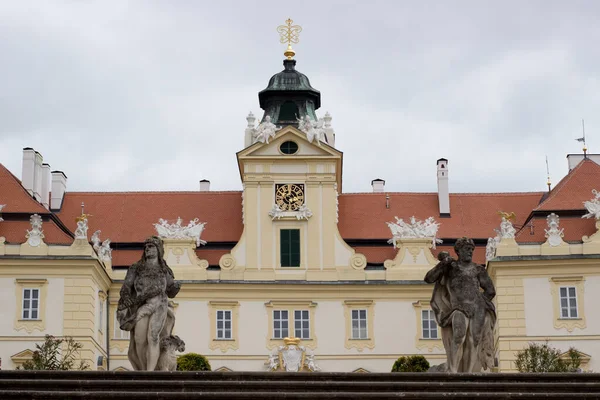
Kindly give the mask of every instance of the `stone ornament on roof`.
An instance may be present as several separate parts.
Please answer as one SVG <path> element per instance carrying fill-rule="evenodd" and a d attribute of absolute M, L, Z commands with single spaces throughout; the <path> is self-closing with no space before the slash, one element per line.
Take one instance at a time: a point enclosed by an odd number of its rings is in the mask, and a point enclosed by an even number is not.
<path fill-rule="evenodd" d="M 502 212 L 498 212 L 502 219 L 500 226 L 500 231 L 496 230 L 501 239 L 515 239 L 516 230 L 513 226 L 511 220 L 515 220 L 515 216 L 514 212 L 510 213 Z"/>
<path fill-rule="evenodd" d="M 392 234 L 392 238 L 387 242 L 393 244 L 395 249 L 397 246 L 397 241 L 403 239 L 428 238 L 432 238 L 432 246 L 435 250 L 437 244 L 442 243 L 442 240 L 436 238 L 440 224 L 436 222 L 432 216 L 423 221 L 417 220 L 413 215 L 410 219 L 410 223 L 405 222 L 396 216 L 396 223 L 390 222 L 386 222 Z"/>
<path fill-rule="evenodd" d="M 3 209 L 6 205 L 4 204 L 5 205 L 0 204 L 0 214 L 1 214 L 1 213 Z M 0 216 L 0 222 L 4 221 L 2 217 L 1 216 L 1 215 Z"/>
<path fill-rule="evenodd" d="M 84 239 L 87 243 L 88 237 L 87 238 L 88 227 L 88 217 L 92 216 L 90 215 L 92 214 L 85 214 L 83 213 L 82 215 L 76 218 L 77 223 L 77 227 L 75 233 L 75 239 Z"/>
<path fill-rule="evenodd" d="M 486 261 L 491 261 L 494 257 L 495 259 L 497 246 L 500 241 L 500 237 L 498 234 L 497 236 L 488 238 L 487 244 L 486 247 Z"/>
<path fill-rule="evenodd" d="M 276 371 L 295 372 L 306 371 L 315 372 L 321 369 L 316 365 L 314 355 L 312 352 L 305 347 L 300 345 L 301 339 L 285 337 L 283 346 L 279 346 L 273 354 L 269 355 L 268 365 L 269 371 Z"/>
<path fill-rule="evenodd" d="M 264 121 L 257 126 L 259 127 L 254 128 L 252 135 L 253 139 L 252 142 L 253 144 L 259 142 L 268 144 L 270 139 L 274 138 L 276 134 L 277 129 L 276 125 L 271 122 L 271 117 L 267 115 Z"/>
<path fill-rule="evenodd" d="M 100 235 L 101 231 L 97 229 L 94 233 L 91 238 L 94 250 L 95 250 L 100 260 L 104 262 L 110 262 L 112 259 L 112 250 L 110 246 L 111 241 L 108 238 L 102 242 L 100 240 Z"/>
<path fill-rule="evenodd" d="M 563 242 L 564 232 L 564 228 L 559 230 L 559 216 L 554 213 L 547 216 L 547 221 L 548 229 L 545 229 L 545 236 L 548 240 L 547 241 L 551 247 L 555 247 L 561 245 Z"/>
<path fill-rule="evenodd" d="M 600 221 L 600 192 L 594 188 L 592 191 L 594 198 L 590 200 L 583 203 L 588 212 L 588 213 L 581 217 L 584 218 L 594 218 Z"/>
<path fill-rule="evenodd" d="M 195 239 L 197 248 L 198 247 L 207 243 L 201 239 L 201 235 L 205 227 L 206 223 L 200 223 L 198 218 L 191 220 L 187 226 L 182 226 L 182 220 L 179 216 L 176 222 L 171 224 L 165 219 L 160 218 L 158 223 L 153 224 L 158 234 L 158 236 L 164 239 Z"/>
<path fill-rule="evenodd" d="M 311 143 L 316 140 L 316 145 L 321 145 L 321 141 L 322 142 L 326 141 L 326 133 L 325 122 L 322 117 L 317 121 L 313 121 L 309 115 L 305 115 L 304 119 L 297 119 L 298 123 L 298 127 L 300 131 L 304 132 L 307 136 L 307 140 Z"/>
<path fill-rule="evenodd" d="M 32 229 L 27 231 L 26 238 L 28 239 L 27 242 L 31 247 L 37 247 L 41 245 L 44 234 L 42 228 L 42 219 L 40 215 L 35 214 L 30 217 L 30 222 Z"/>

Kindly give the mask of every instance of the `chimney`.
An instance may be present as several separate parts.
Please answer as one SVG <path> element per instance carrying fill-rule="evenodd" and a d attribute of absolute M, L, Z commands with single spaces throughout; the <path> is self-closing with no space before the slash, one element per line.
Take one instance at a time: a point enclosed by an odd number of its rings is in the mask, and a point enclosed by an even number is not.
<path fill-rule="evenodd" d="M 204 179 L 200 181 L 200 187 L 199 191 L 202 192 L 209 192 L 210 190 L 210 181 L 205 179 Z"/>
<path fill-rule="evenodd" d="M 35 157 L 36 153 L 34 149 L 29 147 L 25 147 L 27 148 L 23 148 L 22 171 L 21 179 L 22 185 L 27 191 L 33 197 L 34 182 L 35 166 Z"/>
<path fill-rule="evenodd" d="M 43 158 L 41 154 L 36 151 L 34 158 L 34 174 L 33 195 L 34 199 L 41 203 L 43 197 L 41 196 L 42 190 L 42 168 Z"/>
<path fill-rule="evenodd" d="M 449 217 L 450 215 L 449 189 L 448 182 L 448 160 L 444 158 L 437 159 L 437 175 L 438 193 L 438 197 L 439 209 L 440 217 Z"/>
<path fill-rule="evenodd" d="M 61 171 L 51 171 L 52 178 L 51 193 L 51 199 L 50 206 L 51 210 L 59 210 L 61 209 L 64 196 L 66 189 L 67 176 Z"/>
<path fill-rule="evenodd" d="M 385 186 L 385 180 L 383 180 L 378 178 L 373 180 L 372 179 L 371 183 L 373 190 L 373 192 L 384 192 Z"/>
<path fill-rule="evenodd" d="M 46 163 L 42 163 L 41 186 L 41 201 L 43 206 L 47 209 L 49 209 L 50 201 L 50 194 L 51 176 L 50 165 Z"/>

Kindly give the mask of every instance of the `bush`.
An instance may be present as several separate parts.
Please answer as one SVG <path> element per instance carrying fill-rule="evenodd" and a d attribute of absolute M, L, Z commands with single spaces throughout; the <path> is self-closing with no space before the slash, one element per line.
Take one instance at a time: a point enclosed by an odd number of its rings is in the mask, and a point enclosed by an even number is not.
<path fill-rule="evenodd" d="M 396 360 L 391 371 L 392 372 L 427 372 L 430 367 L 430 365 L 426 358 L 420 355 L 416 355 L 414 356 L 405 357 L 403 356 Z"/>
<path fill-rule="evenodd" d="M 195 353 L 189 353 L 182 355 L 177 358 L 177 371 L 211 371 L 211 367 L 209 361 L 202 355 Z"/>
<path fill-rule="evenodd" d="M 567 359 L 561 359 L 561 351 L 548 345 L 547 341 L 545 344 L 533 343 L 529 343 L 529 346 L 524 350 L 517 352 L 517 357 L 515 363 L 519 372 L 577 372 L 581 364 L 581 360 L 578 351 L 572 347 L 567 351 Z"/>
<path fill-rule="evenodd" d="M 72 338 L 67 336 L 61 339 L 56 338 L 51 335 L 45 335 L 45 340 L 42 345 L 36 344 L 36 350 L 33 354 L 32 359 L 24 362 L 21 368 L 25 370 L 86 370 L 90 367 L 82 360 L 76 366 L 75 361 L 83 345 Z"/>

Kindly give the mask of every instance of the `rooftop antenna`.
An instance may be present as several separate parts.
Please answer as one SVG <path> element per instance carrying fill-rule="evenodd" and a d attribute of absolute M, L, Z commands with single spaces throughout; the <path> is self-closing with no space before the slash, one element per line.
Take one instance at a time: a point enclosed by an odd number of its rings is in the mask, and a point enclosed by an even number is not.
<path fill-rule="evenodd" d="M 548 192 L 552 191 L 551 190 L 551 183 L 549 169 L 548 158 L 546 154 L 546 162 L 547 176 L 547 180 Z"/>
<path fill-rule="evenodd" d="M 583 142 L 583 146 L 584 158 L 587 158 L 587 151 L 585 134 L 585 130 L 584 119 L 582 119 L 582 126 L 583 136 L 580 138 L 574 139 L 577 140 L 579 142 Z"/>

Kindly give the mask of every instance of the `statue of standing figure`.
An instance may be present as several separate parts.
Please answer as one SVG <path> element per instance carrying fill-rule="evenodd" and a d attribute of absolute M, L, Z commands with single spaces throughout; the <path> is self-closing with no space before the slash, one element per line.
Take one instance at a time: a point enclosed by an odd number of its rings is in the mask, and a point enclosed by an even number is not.
<path fill-rule="evenodd" d="M 463 237 L 457 240 L 454 248 L 459 260 L 452 259 L 448 252 L 441 252 L 437 258 L 441 261 L 425 275 L 424 281 L 428 283 L 435 283 L 431 301 L 431 306 L 435 314 L 437 322 L 442 330 L 442 338 L 447 357 L 447 371 L 452 372 L 479 372 L 483 369 L 491 369 L 494 365 L 494 328 L 496 321 L 496 313 L 492 300 L 495 296 L 495 289 L 485 267 L 472 262 L 472 257 L 475 246 L 471 239 Z"/>
<path fill-rule="evenodd" d="M 162 239 L 153 235 L 145 241 L 142 258 L 128 269 L 120 294 L 117 312 L 117 316 L 121 329 L 130 332 L 130 340 L 128 358 L 134 370 L 143 370 L 152 371 L 156 369 L 161 353 L 161 341 L 172 337 L 172 332 L 175 321 L 175 316 L 172 303 L 168 299 L 176 296 L 180 289 L 180 283 L 174 280 L 173 271 L 169 268 L 164 259 L 164 249 Z"/>

